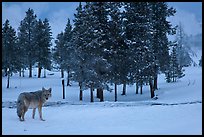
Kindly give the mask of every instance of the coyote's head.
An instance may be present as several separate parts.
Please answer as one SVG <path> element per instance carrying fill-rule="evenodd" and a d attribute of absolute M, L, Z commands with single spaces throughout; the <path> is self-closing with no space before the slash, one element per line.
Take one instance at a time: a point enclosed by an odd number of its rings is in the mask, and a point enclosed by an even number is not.
<path fill-rule="evenodd" d="M 46 90 L 43 86 L 42 90 L 42 94 L 43 98 L 45 98 L 47 101 L 51 96 L 51 88 L 47 89 Z"/>

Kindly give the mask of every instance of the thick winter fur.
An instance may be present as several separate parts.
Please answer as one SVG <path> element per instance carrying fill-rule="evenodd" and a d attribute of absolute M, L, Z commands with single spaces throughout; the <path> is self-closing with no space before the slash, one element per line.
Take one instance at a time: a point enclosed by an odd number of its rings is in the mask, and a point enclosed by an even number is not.
<path fill-rule="evenodd" d="M 35 92 L 24 92 L 20 94 L 17 100 L 17 114 L 19 118 L 20 121 L 24 121 L 25 120 L 24 118 L 26 111 L 27 113 L 28 108 L 33 108 L 33 113 L 32 117 L 34 120 L 35 115 L 35 111 L 37 107 L 38 108 L 39 114 L 41 120 L 44 121 L 44 119 L 42 117 L 42 107 L 43 105 L 46 101 L 47 100 L 51 97 L 51 88 L 48 89 L 42 88 L 43 89 Z"/>

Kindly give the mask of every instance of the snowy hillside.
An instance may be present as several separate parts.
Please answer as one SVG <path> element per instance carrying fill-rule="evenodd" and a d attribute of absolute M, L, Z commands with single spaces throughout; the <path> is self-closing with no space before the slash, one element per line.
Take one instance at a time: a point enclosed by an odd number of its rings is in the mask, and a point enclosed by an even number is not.
<path fill-rule="evenodd" d="M 47 71 L 47 74 L 55 74 L 53 75 L 48 75 L 47 78 L 39 78 L 35 77 L 33 78 L 23 77 L 19 78 L 18 74 L 14 75 L 10 80 L 11 84 L 10 83 L 11 88 L 7 89 L 6 86 L 7 78 L 2 76 L 2 134 L 6 135 L 11 134 L 51 134 L 49 135 L 58 134 L 136 134 L 165 134 L 169 135 L 184 134 L 202 134 L 202 71 L 201 67 L 187 67 L 185 71 L 186 76 L 184 77 L 176 83 L 166 83 L 163 74 L 159 75 L 158 84 L 159 89 L 155 92 L 158 98 L 156 101 L 150 98 L 149 86 L 145 86 L 142 94 L 135 95 L 135 86 L 127 86 L 127 95 L 125 96 L 120 95 L 120 91 L 122 91 L 122 85 L 118 86 L 118 102 L 114 102 L 114 92 L 104 91 L 104 102 L 99 102 L 94 91 L 94 102 L 90 104 L 90 90 L 83 91 L 83 101 L 79 103 L 79 89 L 78 84 L 73 82 L 71 87 L 65 87 L 66 91 L 66 99 L 62 99 L 62 90 L 60 74 L 59 72 L 51 72 Z M 52 98 L 47 102 L 43 108 L 43 118 L 47 121 L 40 121 L 38 114 L 36 112 L 36 118 L 32 120 L 32 111 L 30 108 L 25 116 L 25 122 L 20 122 L 16 113 L 15 101 L 20 93 L 26 91 L 33 91 L 41 89 L 43 86 L 46 88 L 52 87 Z"/>
<path fill-rule="evenodd" d="M 189 36 L 188 40 L 187 40 L 189 44 L 188 46 L 189 50 L 188 51 L 192 59 L 197 66 L 199 63 L 200 58 L 201 60 L 202 50 L 202 34 L 198 34 L 194 36 Z"/>
<path fill-rule="evenodd" d="M 190 55 L 192 59 L 195 64 L 195 65 L 199 65 L 199 61 L 201 58 L 202 54 L 202 50 L 200 50 L 196 48 L 192 48 L 191 52 L 192 51 L 191 53 L 190 51 Z"/>

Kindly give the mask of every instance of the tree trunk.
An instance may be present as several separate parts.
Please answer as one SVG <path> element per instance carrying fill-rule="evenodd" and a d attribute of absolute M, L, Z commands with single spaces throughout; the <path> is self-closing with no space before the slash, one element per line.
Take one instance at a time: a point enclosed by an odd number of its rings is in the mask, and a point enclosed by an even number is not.
<path fill-rule="evenodd" d="M 46 69 L 44 67 L 44 78 L 46 78 Z"/>
<path fill-rule="evenodd" d="M 8 74 L 6 73 L 8 73 L 6 68 L 5 71 L 5 76 L 4 74 L 5 78 Z"/>
<path fill-rule="evenodd" d="M 25 72 L 23 67 L 22 74 L 23 72 L 23 77 L 25 77 Z"/>
<path fill-rule="evenodd" d="M 117 100 L 117 84 L 115 82 L 115 103 Z"/>
<path fill-rule="evenodd" d="M 99 88 L 100 96 L 100 102 L 103 102 L 104 100 L 103 93 L 103 89 L 101 88 Z"/>
<path fill-rule="evenodd" d="M 140 89 L 140 94 L 142 94 L 142 88 L 143 86 L 141 82 Z"/>
<path fill-rule="evenodd" d="M 62 81 L 63 94 L 63 99 L 65 99 L 65 89 L 64 82 L 64 78 Z"/>
<path fill-rule="evenodd" d="M 158 77 L 158 75 L 156 73 L 156 76 L 154 78 L 154 90 L 158 90 L 157 83 L 158 79 L 157 81 Z"/>
<path fill-rule="evenodd" d="M 41 76 L 41 71 L 42 69 L 39 62 L 38 64 L 38 78 L 42 77 Z"/>
<path fill-rule="evenodd" d="M 91 84 L 90 91 L 90 102 L 94 102 L 93 91 L 93 84 Z"/>
<path fill-rule="evenodd" d="M 96 97 L 100 99 L 100 92 L 98 88 L 97 90 Z"/>
<path fill-rule="evenodd" d="M 64 71 L 65 70 L 61 69 L 61 78 L 64 78 Z"/>
<path fill-rule="evenodd" d="M 151 97 L 152 99 L 155 95 L 154 94 L 154 90 L 152 82 L 152 80 L 149 81 L 150 89 Z"/>
<path fill-rule="evenodd" d="M 19 71 L 19 77 L 21 77 L 21 68 Z"/>
<path fill-rule="evenodd" d="M 136 94 L 138 94 L 139 86 L 137 81 L 136 84 Z"/>
<path fill-rule="evenodd" d="M 83 93 L 82 88 L 82 84 L 83 83 L 79 82 L 80 91 L 79 100 L 82 101 Z"/>
<path fill-rule="evenodd" d="M 70 73 L 71 72 L 67 71 L 67 86 L 71 86 L 70 83 Z"/>
<path fill-rule="evenodd" d="M 29 77 L 32 77 L 32 65 L 30 63 L 29 68 Z"/>
<path fill-rule="evenodd" d="M 103 93 L 103 89 L 102 88 L 98 88 L 97 91 L 97 98 L 101 99 L 100 100 L 100 102 L 103 102 L 104 100 Z"/>
<path fill-rule="evenodd" d="M 173 82 L 175 82 L 175 72 L 174 74 L 175 70 L 173 69 L 173 75 L 172 73 Z M 174 68 L 174 66 L 172 67 Z"/>
<path fill-rule="evenodd" d="M 9 88 L 9 83 L 10 85 L 9 81 L 10 79 L 10 75 L 8 71 L 7 76 L 7 88 Z"/>
<path fill-rule="evenodd" d="M 123 87 L 122 95 L 126 95 L 126 82 L 125 84 L 124 82 Z"/>

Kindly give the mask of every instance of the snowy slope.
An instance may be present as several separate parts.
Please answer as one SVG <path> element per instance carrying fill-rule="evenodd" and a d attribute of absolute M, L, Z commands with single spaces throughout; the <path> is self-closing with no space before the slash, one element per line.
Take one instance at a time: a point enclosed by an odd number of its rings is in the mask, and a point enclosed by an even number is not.
<path fill-rule="evenodd" d="M 166 83 L 164 80 L 164 75 L 159 75 L 158 83 L 159 89 L 155 92 L 159 98 L 156 100 L 150 99 L 149 86 L 145 86 L 143 89 L 143 94 L 135 95 L 135 86 L 127 86 L 127 96 L 121 96 L 122 85 L 118 86 L 118 102 L 114 102 L 114 92 L 104 91 L 104 102 L 100 102 L 96 97 L 94 99 L 94 103 L 90 103 L 90 94 L 89 90 L 83 92 L 83 101 L 79 103 L 79 89 L 78 84 L 73 82 L 71 87 L 66 87 L 66 99 L 62 100 L 62 90 L 60 74 L 59 72 L 51 72 L 47 71 L 47 74 L 54 73 L 54 75 L 48 75 L 47 78 L 19 78 L 17 74 L 11 78 L 11 88 L 6 90 L 6 84 L 7 80 L 4 76 L 2 79 L 2 134 L 81 134 L 158 134 L 165 134 L 169 135 L 184 134 L 202 134 L 202 71 L 201 67 L 187 67 L 185 73 L 187 75 L 176 83 Z M 42 88 L 43 85 L 45 88 L 52 87 L 52 98 L 48 101 L 43 109 L 43 116 L 46 121 L 40 121 L 39 118 L 38 113 L 36 113 L 36 118 L 32 120 L 32 110 L 28 111 L 25 116 L 25 122 L 20 122 L 16 114 L 15 102 L 20 92 L 27 91 L 34 91 Z M 95 91 L 94 96 L 96 96 Z"/>
<path fill-rule="evenodd" d="M 197 65 L 199 65 L 199 60 L 201 59 L 202 53 L 202 49 L 195 48 L 191 48 L 192 53 L 191 51 L 190 54 L 190 55 L 192 59 L 195 63 Z"/>

